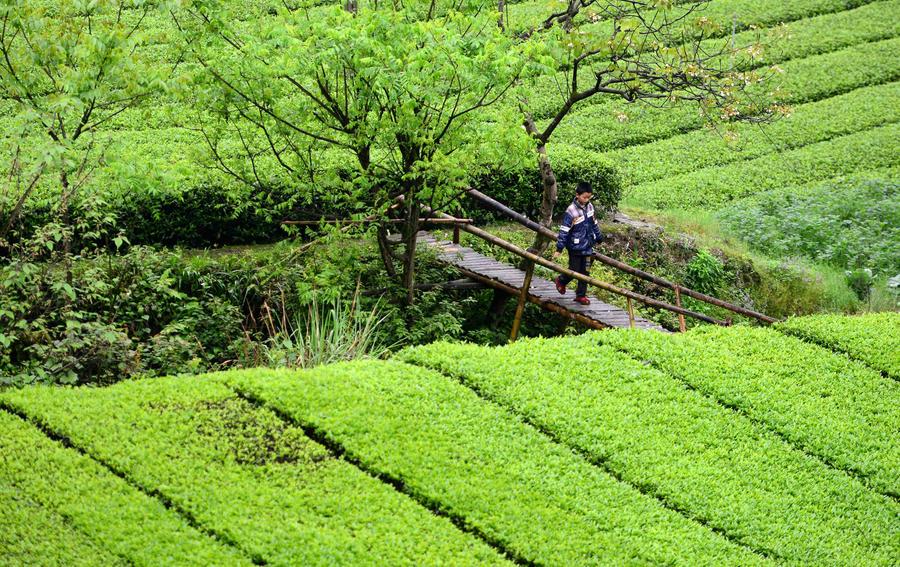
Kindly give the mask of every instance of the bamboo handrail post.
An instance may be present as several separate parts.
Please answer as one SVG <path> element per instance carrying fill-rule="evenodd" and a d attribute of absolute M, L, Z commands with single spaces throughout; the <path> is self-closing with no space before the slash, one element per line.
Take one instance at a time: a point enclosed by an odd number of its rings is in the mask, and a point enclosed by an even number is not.
<path fill-rule="evenodd" d="M 676 303 L 676 306 L 682 307 L 681 300 L 680 287 L 676 284 L 674 287 Z M 686 330 L 684 315 L 678 313 L 679 325 L 679 329 L 681 333 L 684 333 Z"/>
<path fill-rule="evenodd" d="M 525 276 L 519 296 L 510 336 L 510 342 L 514 342 L 517 338 L 518 333 L 520 326 L 525 304 L 533 275 L 535 264 L 533 261 L 527 261 Z M 534 252 L 531 248 L 529 252 Z"/>

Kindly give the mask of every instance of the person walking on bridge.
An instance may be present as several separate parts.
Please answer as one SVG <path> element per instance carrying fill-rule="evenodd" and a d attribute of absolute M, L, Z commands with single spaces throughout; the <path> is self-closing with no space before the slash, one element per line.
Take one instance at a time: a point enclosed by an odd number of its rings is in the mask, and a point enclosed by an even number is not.
<path fill-rule="evenodd" d="M 586 275 L 589 273 L 592 258 L 593 246 L 602 240 L 602 235 L 595 217 L 594 207 L 590 202 L 593 195 L 590 183 L 584 182 L 579 182 L 575 190 L 576 195 L 573 201 L 567 208 L 564 214 L 557 239 L 556 251 L 553 255 L 554 261 L 560 256 L 564 248 L 568 251 L 568 266 L 570 270 Z M 579 280 L 576 289 L 574 301 L 582 305 L 590 305 L 590 300 L 586 297 L 587 285 L 585 281 Z M 561 294 L 565 294 L 567 285 L 573 278 L 567 275 L 559 275 L 555 281 L 556 289 Z"/>

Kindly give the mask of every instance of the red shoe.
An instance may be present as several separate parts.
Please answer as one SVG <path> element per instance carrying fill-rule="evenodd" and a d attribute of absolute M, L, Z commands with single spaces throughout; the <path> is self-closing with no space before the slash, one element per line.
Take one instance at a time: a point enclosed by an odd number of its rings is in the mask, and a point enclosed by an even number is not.
<path fill-rule="evenodd" d="M 580 304 L 583 305 L 588 305 L 590 304 L 590 300 L 585 296 L 578 296 L 574 298 L 575 302 Z"/>
<path fill-rule="evenodd" d="M 566 286 L 561 283 L 559 279 L 559 277 L 557 277 L 554 281 L 557 291 L 561 294 L 565 294 L 566 292 Z"/>

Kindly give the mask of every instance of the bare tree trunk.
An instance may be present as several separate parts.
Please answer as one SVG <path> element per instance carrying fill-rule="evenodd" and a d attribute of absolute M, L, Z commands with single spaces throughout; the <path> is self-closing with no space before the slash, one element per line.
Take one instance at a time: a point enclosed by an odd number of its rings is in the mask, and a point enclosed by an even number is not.
<path fill-rule="evenodd" d="M 64 168 L 60 174 L 60 180 L 62 188 L 62 194 L 60 204 L 60 216 L 62 224 L 63 236 L 63 261 L 66 273 L 66 281 L 71 286 L 73 282 L 71 251 L 71 239 L 72 235 L 70 229 L 71 224 L 69 203 L 70 195 L 70 185 L 67 172 Z"/>
<path fill-rule="evenodd" d="M 415 298 L 415 255 L 417 242 L 416 237 L 418 230 L 419 208 L 416 194 L 412 182 L 406 192 L 405 199 L 407 208 L 406 213 L 405 232 L 404 236 L 405 250 L 403 272 L 403 285 L 407 291 L 407 296 L 406 301 L 407 305 L 413 305 Z"/>
<path fill-rule="evenodd" d="M 539 141 L 536 150 L 538 158 L 538 164 L 542 187 L 542 196 L 538 222 L 548 228 L 552 228 L 553 213 L 558 197 L 558 186 L 556 177 L 546 151 L 545 143 Z M 495 328 L 499 324 L 504 307 L 511 296 L 506 292 L 499 290 L 495 290 L 489 310 L 490 325 Z M 550 242 L 546 236 L 536 233 L 531 247 L 536 254 L 543 254 Z M 536 139 L 540 140 L 536 126 L 530 114 L 525 121 L 526 130 Z M 518 268 L 526 271 L 528 261 L 523 259 Z"/>
<path fill-rule="evenodd" d="M 393 261 L 393 256 L 387 238 L 387 231 L 385 225 L 379 225 L 377 229 L 377 241 L 382 259 L 387 273 L 390 278 L 396 278 L 396 270 Z"/>
<path fill-rule="evenodd" d="M 501 31 L 505 31 L 504 15 L 505 9 L 505 0 L 498 0 L 498 26 Z"/>

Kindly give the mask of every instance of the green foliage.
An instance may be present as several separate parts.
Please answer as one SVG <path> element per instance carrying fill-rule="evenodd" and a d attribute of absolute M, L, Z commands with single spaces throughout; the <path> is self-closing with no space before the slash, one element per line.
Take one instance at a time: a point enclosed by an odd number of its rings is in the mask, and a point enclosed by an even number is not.
<path fill-rule="evenodd" d="M 15 261 L 0 266 L 0 354 L 1 384 L 58 383 L 109 383 L 140 373 L 168 373 L 200 370 L 212 362 L 235 357 L 233 342 L 241 336 L 241 303 L 231 304 L 206 289 L 194 289 L 177 254 L 157 252 L 136 246 L 122 256 L 93 256 L 73 263 L 70 280 L 61 266 L 50 263 Z"/>
<path fill-rule="evenodd" d="M 870 366 L 896 379 L 900 379 L 900 313 L 875 313 L 852 317 L 827 314 L 790 319 L 777 325 L 779 330 L 845 354 Z"/>
<path fill-rule="evenodd" d="M 355 163 L 353 179 L 341 184 L 340 202 L 379 209 L 398 194 L 444 204 L 467 180 L 469 170 L 479 161 L 503 161 L 506 155 L 500 148 L 505 143 L 525 140 L 516 120 L 497 120 L 487 125 L 484 110 L 505 95 L 522 72 L 529 43 L 517 44 L 494 26 L 493 16 L 443 4 L 387 5 L 352 13 L 337 5 L 319 9 L 313 19 L 304 11 L 279 10 L 275 17 L 260 20 L 258 28 L 231 25 L 226 4 L 196 0 L 191 9 L 178 15 L 189 46 L 206 73 L 200 76 L 203 103 L 218 113 L 226 127 L 236 128 L 246 149 L 241 155 L 246 162 L 257 154 L 272 155 L 293 180 L 302 180 L 308 172 L 308 156 L 313 148 L 327 147 L 346 150 Z M 261 183 L 255 166 L 252 177 L 240 175 L 251 184 Z"/>
<path fill-rule="evenodd" d="M 1 536 L 0 560 L 5 564 L 38 565 L 158 565 L 161 558 L 178 565 L 251 565 L 250 559 L 235 550 L 189 526 L 184 518 L 158 500 L 149 496 L 92 459 L 47 438 L 37 429 L 5 411 L 0 411 L 0 455 L 0 501 L 12 501 L 12 507 L 4 506 L 0 512 Z M 32 390 L 35 396 L 52 395 L 53 390 Z M 8 547 L 6 541 L 15 534 L 23 537 Z M 23 516 L 36 523 L 27 524 L 16 521 Z M 47 532 L 37 533 L 39 528 L 45 528 Z M 61 546 L 49 548 L 54 542 Z"/>
<path fill-rule="evenodd" d="M 622 191 L 622 184 L 614 163 L 595 153 L 574 146 L 552 143 L 548 145 L 548 152 L 560 189 L 560 199 L 563 200 L 574 194 L 574 186 L 581 181 L 591 182 L 594 193 L 593 202 L 598 211 L 610 212 L 616 210 Z M 514 168 L 490 168 L 472 181 L 474 187 L 513 209 L 533 218 L 539 218 L 538 210 L 542 199 L 540 174 L 537 168 L 537 159 L 532 149 Z M 488 214 L 484 208 L 474 204 L 468 214 L 485 218 Z"/>
<path fill-rule="evenodd" d="M 485 544 L 455 528 L 448 519 L 434 515 L 400 493 L 333 454 L 269 410 L 258 408 L 211 379 L 187 380 L 177 378 L 123 383 L 109 388 L 72 390 L 28 389 L 3 394 L 4 401 L 72 441 L 73 445 L 123 474 L 139 489 L 155 494 L 257 563 L 317 565 L 352 564 L 414 564 L 444 562 L 461 564 L 502 563 L 502 559 Z M 153 540 L 161 535 L 144 521 L 109 521 L 106 530 L 139 530 L 149 555 L 159 560 Z M 243 374 L 265 380 L 273 378 L 271 371 Z M 202 564 L 224 564 L 226 560 L 206 559 L 198 552 Z M 65 498 L 76 499 L 80 491 L 62 491 Z M 189 550 L 187 537 L 181 536 L 182 549 Z M 295 382 L 297 374 L 284 375 Z M 107 492 L 97 489 L 98 498 Z"/>
<path fill-rule="evenodd" d="M 124 561 L 92 542 L 85 534 L 70 526 L 63 517 L 23 495 L 20 489 L 6 485 L 0 485 L 0 562 L 8 566 L 71 567 L 104 566 L 125 566 Z"/>
<path fill-rule="evenodd" d="M 781 92 L 780 102 L 796 105 L 825 99 L 863 87 L 895 81 L 900 77 L 900 67 L 896 64 L 900 53 L 900 37 L 887 40 L 859 45 L 820 55 L 789 61 L 780 65 L 778 88 Z M 700 128 L 704 122 L 704 117 L 697 109 L 684 105 L 672 108 L 630 104 L 618 101 L 609 101 L 604 104 L 585 105 L 568 117 L 555 134 L 557 141 L 598 151 L 605 151 L 652 142 Z M 766 84 L 765 88 L 775 88 L 774 84 Z"/>
<path fill-rule="evenodd" d="M 493 404 L 487 403 L 467 388 L 439 374 L 400 363 L 369 361 L 321 367 L 300 374 L 286 373 L 271 375 L 229 373 L 221 376 L 229 384 L 263 400 L 305 426 L 328 432 L 328 437 L 343 446 L 349 456 L 378 475 L 399 481 L 408 491 L 501 543 L 524 561 L 539 563 L 604 564 L 633 561 L 652 563 L 674 561 L 688 553 L 694 562 L 762 564 L 763 560 L 618 481 Z"/>
<path fill-rule="evenodd" d="M 278 323 L 273 315 L 269 312 L 267 323 L 270 328 L 270 338 L 261 344 L 264 367 L 307 368 L 341 361 L 365 358 L 384 358 L 390 351 L 391 345 L 382 344 L 379 329 L 386 319 L 377 303 L 371 310 L 364 311 L 359 305 L 360 296 L 357 292 L 349 306 L 339 298 L 329 300 L 314 296 L 304 315 L 292 319 L 285 314 L 278 318 Z"/>
<path fill-rule="evenodd" d="M 739 163 L 717 167 L 712 167 L 635 186 L 626 192 L 626 200 L 659 208 L 698 208 L 715 210 L 736 199 L 787 186 L 805 184 L 859 171 L 891 167 L 895 165 L 894 141 L 900 131 L 900 125 L 893 124 L 836 138 L 778 154 L 774 154 Z"/>
<path fill-rule="evenodd" d="M 900 241 L 900 185 L 895 181 L 886 179 L 890 172 L 874 172 L 870 174 L 860 174 L 805 188 L 789 187 L 766 192 L 734 204 L 717 213 L 726 229 L 744 239 L 754 248 L 771 255 L 800 255 L 844 269 L 870 268 L 873 272 L 890 275 L 900 273 L 900 257 L 896 250 L 896 243 Z"/>
<path fill-rule="evenodd" d="M 670 377 L 606 346 L 598 346 L 597 332 L 575 338 L 522 340 L 503 348 L 490 349 L 473 345 L 439 343 L 405 350 L 399 355 L 401 359 L 451 375 L 469 387 L 551 433 L 556 438 L 591 459 L 602 462 L 627 482 L 643 487 L 686 514 L 756 550 L 760 550 L 786 561 L 856 565 L 860 563 L 890 564 L 896 508 L 855 481 L 817 461 L 808 458 L 764 426 L 734 412 L 694 390 L 681 388 Z M 816 536 L 811 539 L 806 530 L 815 528 Z"/>
<path fill-rule="evenodd" d="M 850 471 L 870 487 L 884 493 L 900 497 L 900 448 L 894 409 L 900 401 L 900 383 L 886 379 L 860 363 L 769 329 L 703 327 L 681 335 L 667 336 L 655 333 L 616 332 L 599 335 L 602 342 L 623 350 L 636 359 L 645 360 L 726 406 L 735 408 L 776 431 L 792 443 L 837 468 Z"/>
<path fill-rule="evenodd" d="M 900 98 L 900 83 L 894 82 L 884 85 L 858 89 L 848 93 L 794 108 L 790 115 L 770 125 L 736 125 L 723 132 L 698 130 L 650 143 L 607 152 L 603 156 L 614 163 L 630 185 L 648 182 L 701 169 L 755 158 L 767 154 L 796 148 L 898 121 L 900 117 L 900 107 L 896 103 Z"/>
<path fill-rule="evenodd" d="M 687 286 L 698 291 L 711 295 L 715 295 L 724 284 L 725 274 L 722 261 L 707 250 L 700 250 L 692 260 L 685 266 L 686 280 Z"/>

